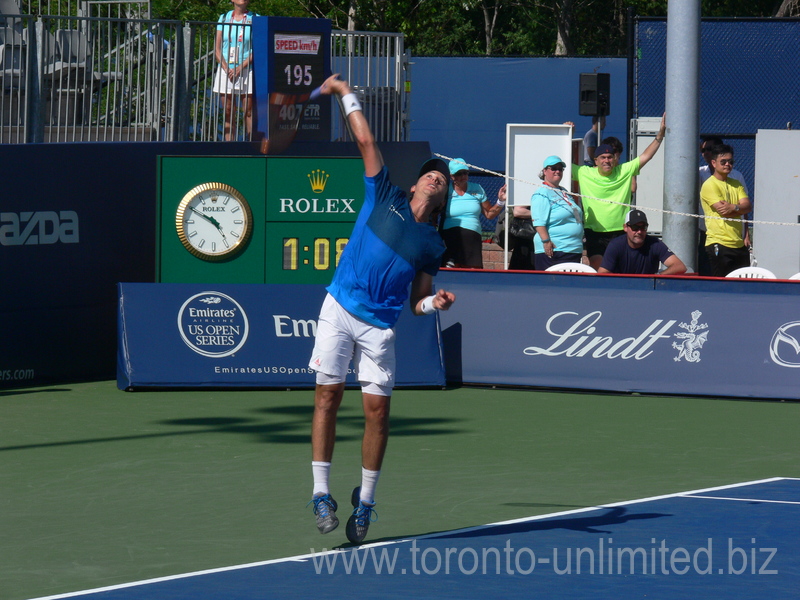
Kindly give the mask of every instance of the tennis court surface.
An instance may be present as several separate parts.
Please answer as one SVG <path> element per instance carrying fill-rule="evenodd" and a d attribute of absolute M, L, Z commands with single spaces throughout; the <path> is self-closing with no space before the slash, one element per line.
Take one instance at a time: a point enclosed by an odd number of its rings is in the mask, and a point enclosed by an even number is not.
<path fill-rule="evenodd" d="M 49 598 L 81 598 L 104 600 L 225 598 L 229 599 L 341 597 L 368 590 L 371 598 L 529 598 L 540 593 L 551 598 L 610 598 L 633 597 L 684 598 L 717 597 L 753 599 L 793 597 L 800 575 L 800 479 L 773 479 L 708 489 L 439 534 L 198 573 Z M 766 523 L 784 525 L 769 528 Z"/>
<path fill-rule="evenodd" d="M 493 389 L 397 390 L 393 398 L 391 440 L 377 495 L 379 517 L 360 549 L 347 544 L 342 526 L 324 537 L 317 532 L 308 502 L 311 487 L 309 433 L 312 400 L 310 391 L 249 392 L 191 391 L 123 393 L 111 381 L 1 392 L 4 429 L 0 450 L 0 599 L 84 597 L 94 600 L 211 598 L 240 599 L 366 596 L 381 598 L 795 598 L 800 578 L 800 471 L 798 464 L 799 403 Z M 361 410 L 359 393 L 347 391 L 342 409 L 331 486 L 346 518 L 346 500 L 360 473 Z"/>

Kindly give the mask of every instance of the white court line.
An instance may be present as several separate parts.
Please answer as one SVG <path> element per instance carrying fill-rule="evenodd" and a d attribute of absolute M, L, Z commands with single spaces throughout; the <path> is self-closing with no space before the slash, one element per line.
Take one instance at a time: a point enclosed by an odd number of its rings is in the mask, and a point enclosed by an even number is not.
<path fill-rule="evenodd" d="M 578 514 L 606 508 L 612 508 L 678 497 L 691 497 L 702 493 L 787 480 L 800 480 L 796 478 L 786 477 L 774 477 L 765 479 L 662 495 L 583 508 L 546 514 L 454 530 L 395 540 L 379 542 L 343 549 L 325 550 L 309 554 L 205 570 L 150 579 L 69 593 L 35 598 L 29 600 L 56 600 L 129 588 L 205 575 L 220 573 L 288 562 L 306 562 L 310 559 L 324 555 L 387 545 L 405 543 L 415 539 L 420 540 L 471 532 L 499 526 L 543 520 L 561 516 Z"/>
<path fill-rule="evenodd" d="M 678 497 L 689 494 L 697 494 L 734 488 L 768 483 L 796 478 L 775 477 L 765 479 L 694 490 L 619 502 L 590 507 L 523 518 L 483 525 L 451 531 L 420 536 L 416 539 L 424 539 L 474 531 L 492 527 L 547 519 L 560 516 L 583 513 L 605 508 L 611 508 Z"/>
<path fill-rule="evenodd" d="M 726 497 L 708 496 L 689 494 L 687 494 L 680 497 L 705 499 L 718 500 L 733 501 L 763 503 L 788 504 L 793 505 L 800 505 L 800 502 L 794 501 L 789 501 L 771 500 L 752 498 L 740 498 Z"/>

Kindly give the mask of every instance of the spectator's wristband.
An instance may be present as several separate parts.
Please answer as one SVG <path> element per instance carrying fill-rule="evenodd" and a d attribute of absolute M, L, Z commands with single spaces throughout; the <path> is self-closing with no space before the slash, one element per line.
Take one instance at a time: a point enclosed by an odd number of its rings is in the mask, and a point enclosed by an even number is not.
<path fill-rule="evenodd" d="M 355 93 L 352 92 L 345 95 L 341 98 L 344 111 L 346 117 L 353 112 L 358 111 L 363 111 L 362 107 Z"/>
<path fill-rule="evenodd" d="M 421 307 L 421 312 L 426 315 L 433 314 L 437 310 L 433 305 L 433 301 L 435 297 L 434 295 L 426 297 L 422 302 Z"/>
<path fill-rule="evenodd" d="M 548 239 L 546 240 L 542 240 L 542 244 L 545 244 L 550 242 L 552 240 Z"/>

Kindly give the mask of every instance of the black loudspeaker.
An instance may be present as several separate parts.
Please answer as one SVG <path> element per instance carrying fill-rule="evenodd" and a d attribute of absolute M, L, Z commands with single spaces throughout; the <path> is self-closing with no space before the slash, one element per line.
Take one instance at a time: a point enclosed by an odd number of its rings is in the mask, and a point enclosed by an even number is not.
<path fill-rule="evenodd" d="M 579 114 L 582 116 L 606 116 L 609 114 L 610 102 L 610 74 L 606 73 L 580 73 L 580 81 Z"/>

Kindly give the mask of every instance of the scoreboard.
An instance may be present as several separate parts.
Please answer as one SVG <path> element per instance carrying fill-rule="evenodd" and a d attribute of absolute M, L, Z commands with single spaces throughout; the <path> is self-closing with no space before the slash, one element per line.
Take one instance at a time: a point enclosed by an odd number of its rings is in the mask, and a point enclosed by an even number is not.
<path fill-rule="evenodd" d="M 157 267 L 157 281 L 173 283 L 254 283 L 329 284 L 364 200 L 364 167 L 361 157 L 203 156 L 161 156 L 159 160 L 159 193 Z M 234 240 L 243 225 L 237 225 L 238 215 L 248 212 L 251 228 L 248 238 L 225 253 L 201 252 L 214 241 Z M 208 244 L 187 242 L 204 236 L 208 237 Z M 186 210 L 187 203 L 195 211 L 189 215 Z"/>
<path fill-rule="evenodd" d="M 330 76 L 331 32 L 331 21 L 324 19 L 277 17 L 255 17 L 252 24 L 253 30 L 255 101 L 254 131 L 257 135 L 270 140 L 280 139 L 279 147 L 282 151 L 294 141 L 330 141 L 331 127 L 331 97 L 312 94 Z"/>

